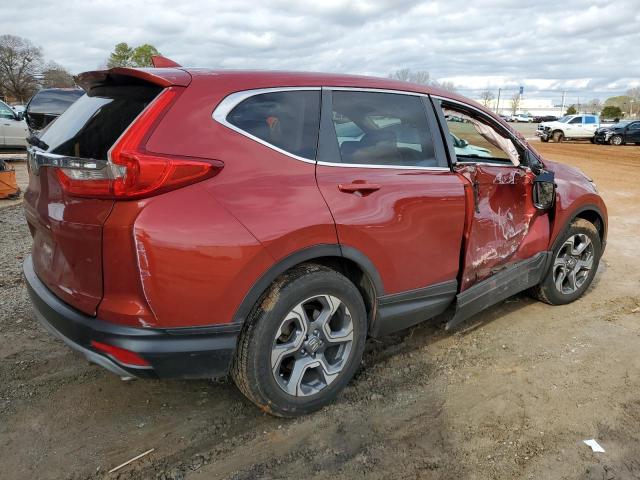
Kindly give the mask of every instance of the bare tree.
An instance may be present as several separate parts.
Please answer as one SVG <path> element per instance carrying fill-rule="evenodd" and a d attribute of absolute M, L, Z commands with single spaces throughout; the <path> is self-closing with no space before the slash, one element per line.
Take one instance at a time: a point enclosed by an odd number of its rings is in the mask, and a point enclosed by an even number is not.
<path fill-rule="evenodd" d="M 405 69 L 398 70 L 393 73 L 389 75 L 389 78 L 398 79 L 396 80 L 404 81 L 421 84 L 430 84 L 430 76 L 429 72 L 425 71 L 413 71 L 409 68 Z"/>
<path fill-rule="evenodd" d="M 600 112 L 602 108 L 602 104 L 600 100 L 596 98 L 595 98 L 591 100 L 585 105 L 586 112 L 589 113 L 596 114 Z"/>
<path fill-rule="evenodd" d="M 636 87 L 634 87 L 627 90 L 626 94 L 630 97 L 636 102 L 640 102 L 640 86 Z"/>
<path fill-rule="evenodd" d="M 491 103 L 495 98 L 494 93 L 490 90 L 488 89 L 481 92 L 480 97 L 484 106 L 489 107 Z"/>
<path fill-rule="evenodd" d="M 12 97 L 23 104 L 37 89 L 37 83 L 35 75 L 42 63 L 42 53 L 40 48 L 33 45 L 29 40 L 19 37 L 11 35 L 2 35 L 0 38 L 0 85 L 4 94 L 8 97 Z"/>
<path fill-rule="evenodd" d="M 518 109 L 519 109 L 521 101 L 521 97 L 519 93 L 515 93 L 511 98 L 511 107 L 512 115 L 516 115 Z"/>
<path fill-rule="evenodd" d="M 433 81 L 432 84 L 444 90 L 451 92 L 455 92 L 457 91 L 454 83 L 449 81 L 441 82 L 437 82 Z"/>
<path fill-rule="evenodd" d="M 45 88 L 70 88 L 75 86 L 75 82 L 71 73 L 62 66 L 54 62 L 50 62 L 43 71 L 42 86 Z"/>

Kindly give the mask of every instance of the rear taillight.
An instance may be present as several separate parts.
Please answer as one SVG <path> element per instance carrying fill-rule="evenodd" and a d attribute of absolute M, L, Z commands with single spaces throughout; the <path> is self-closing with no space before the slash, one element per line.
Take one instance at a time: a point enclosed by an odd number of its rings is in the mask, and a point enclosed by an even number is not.
<path fill-rule="evenodd" d="M 91 160 L 77 159 L 65 162 L 56 172 L 59 180 L 66 192 L 75 196 L 98 198 L 131 199 L 154 195 L 197 182 L 216 175 L 224 165 L 220 161 L 146 152 L 145 144 L 152 131 L 179 94 L 179 89 L 171 87 L 164 90 L 139 116 L 110 150 L 108 162 Z"/>

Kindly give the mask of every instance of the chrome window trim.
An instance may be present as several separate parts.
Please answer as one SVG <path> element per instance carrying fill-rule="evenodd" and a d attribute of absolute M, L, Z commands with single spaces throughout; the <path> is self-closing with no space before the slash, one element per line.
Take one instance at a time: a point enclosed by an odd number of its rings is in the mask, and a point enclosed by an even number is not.
<path fill-rule="evenodd" d="M 230 123 L 227 119 L 228 114 L 239 104 L 243 101 L 249 98 L 260 94 L 293 91 L 321 91 L 321 87 L 275 87 L 271 88 L 266 88 L 246 90 L 232 93 L 226 97 L 217 105 L 212 114 L 212 118 L 217 122 L 238 133 L 282 154 L 302 162 L 316 164 L 315 159 L 305 158 L 286 151 Z"/>
<path fill-rule="evenodd" d="M 303 162 L 325 166 L 334 167 L 386 169 L 432 171 L 444 171 L 451 172 L 451 167 L 400 166 L 394 165 L 360 164 L 335 163 L 318 161 L 299 156 L 286 151 L 261 139 L 230 123 L 227 119 L 228 114 L 241 102 L 253 96 L 268 93 L 295 91 L 320 91 L 325 89 L 335 91 L 357 91 L 377 93 L 386 93 L 406 95 L 418 97 L 428 97 L 428 94 L 398 90 L 361 87 L 301 86 L 299 87 L 275 87 L 245 90 L 232 93 L 225 97 L 215 108 L 212 115 L 213 120 L 222 125 L 269 148 L 289 157 Z"/>
<path fill-rule="evenodd" d="M 318 161 L 317 164 L 319 165 L 333 167 L 360 168 L 385 169 L 408 170 L 415 170 L 438 171 L 445 171 L 449 172 L 452 170 L 448 167 L 432 167 L 396 165 L 387 165 L 365 164 L 332 163 L 328 162 Z"/>
<path fill-rule="evenodd" d="M 417 92 L 405 91 L 401 90 L 385 89 L 376 88 L 360 87 L 341 87 L 323 86 L 322 89 L 324 90 L 339 91 L 358 91 L 374 93 L 385 93 L 405 95 L 411 96 L 422 97 L 428 97 L 428 94 Z"/>

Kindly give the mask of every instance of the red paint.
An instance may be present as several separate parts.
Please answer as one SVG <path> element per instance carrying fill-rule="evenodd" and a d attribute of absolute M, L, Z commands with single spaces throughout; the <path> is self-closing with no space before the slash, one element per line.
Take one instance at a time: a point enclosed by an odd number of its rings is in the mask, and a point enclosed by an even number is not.
<path fill-rule="evenodd" d="M 397 293 L 427 286 L 456 278 L 459 267 L 459 256 L 464 222 L 465 206 L 463 181 L 455 173 L 435 171 L 363 168 L 347 168 L 319 165 L 317 169 L 318 185 L 334 216 L 340 243 L 358 249 L 373 261 L 382 274 L 385 294 Z M 376 184 L 380 189 L 367 194 L 341 191 L 340 184 Z"/>
<path fill-rule="evenodd" d="M 481 167 L 454 172 L 384 168 L 340 168 L 299 161 L 256 142 L 213 121 L 212 112 L 221 100 L 235 91 L 280 86 L 343 86 L 406 90 L 457 99 L 496 116 L 467 99 L 437 89 L 379 78 L 276 72 L 219 72 L 163 68 L 159 69 L 114 69 L 108 72 L 90 72 L 79 76 L 83 85 L 99 83 L 111 75 L 132 76 L 166 87 L 180 87 L 183 91 L 169 107 L 138 130 L 132 155 L 140 159 L 159 158 L 200 162 L 217 166 L 217 176 L 171 190 L 143 191 L 134 200 L 103 200 L 73 196 L 63 190 L 52 168 L 43 168 L 38 176 L 31 175 L 25 199 L 26 216 L 34 236 L 33 260 L 38 277 L 62 300 L 84 312 L 113 323 L 147 327 L 187 327 L 230 323 L 249 290 L 278 260 L 310 247 L 337 243 L 357 249 L 371 261 L 380 274 L 385 294 L 398 293 L 458 278 L 463 290 L 498 269 L 547 249 L 578 208 L 593 204 L 607 216 L 603 202 L 579 171 L 548 161 L 558 184 L 558 199 L 553 216 L 536 211 L 531 202 L 532 174 L 513 167 Z M 474 210 L 473 181 L 479 182 L 479 213 Z M 481 256 L 490 248 L 497 252 L 493 258 Z"/>

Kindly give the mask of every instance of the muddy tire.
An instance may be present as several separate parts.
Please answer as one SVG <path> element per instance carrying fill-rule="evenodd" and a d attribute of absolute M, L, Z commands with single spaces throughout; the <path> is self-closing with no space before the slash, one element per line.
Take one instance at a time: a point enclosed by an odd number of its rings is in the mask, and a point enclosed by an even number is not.
<path fill-rule="evenodd" d="M 363 300 L 356 286 L 338 272 L 319 265 L 306 264 L 297 267 L 280 276 L 258 302 L 247 319 L 240 337 L 231 372 L 234 381 L 243 394 L 265 412 L 281 417 L 293 417 L 310 413 L 330 403 L 349 382 L 360 365 L 366 338 L 367 316 Z"/>
<path fill-rule="evenodd" d="M 541 137 L 541 141 L 544 143 L 548 143 L 549 142 L 549 138 L 547 137 Z"/>
<path fill-rule="evenodd" d="M 554 142 L 557 143 L 561 143 L 564 139 L 564 135 L 562 131 L 555 131 L 552 136 Z"/>
<path fill-rule="evenodd" d="M 601 240 L 596 227 L 585 219 L 575 219 L 558 241 L 552 253 L 552 263 L 546 275 L 538 286 L 529 291 L 535 298 L 552 305 L 560 305 L 572 302 L 579 298 L 587 289 L 591 283 L 596 273 L 602 252 Z"/>

